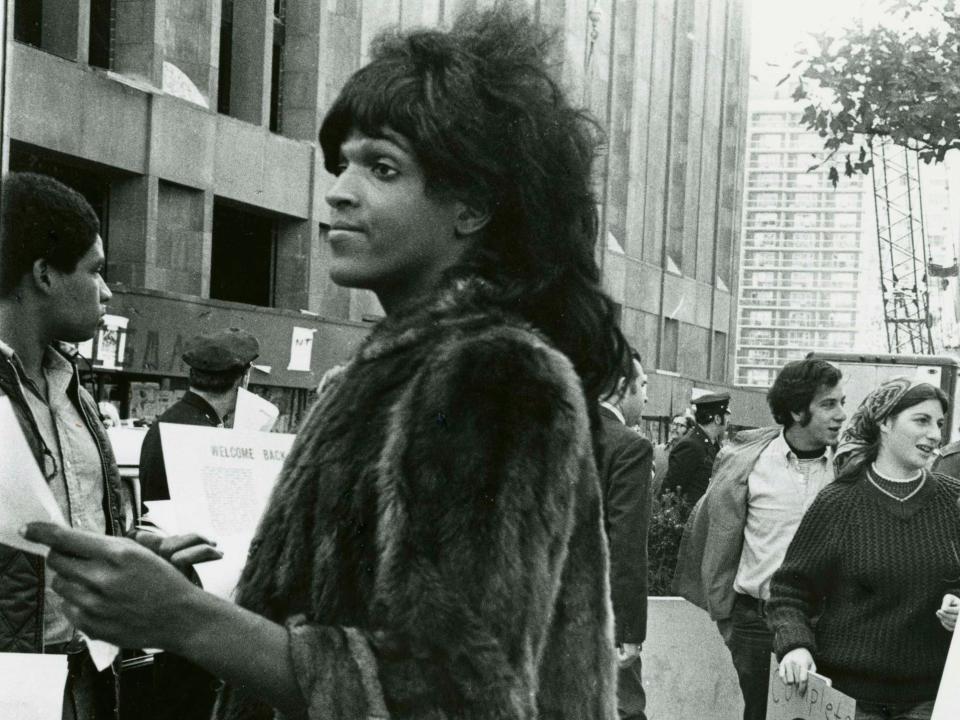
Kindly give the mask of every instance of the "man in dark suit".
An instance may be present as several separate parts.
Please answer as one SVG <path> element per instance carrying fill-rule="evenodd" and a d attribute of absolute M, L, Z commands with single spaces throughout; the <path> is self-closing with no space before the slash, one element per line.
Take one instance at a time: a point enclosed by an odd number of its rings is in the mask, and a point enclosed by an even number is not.
<path fill-rule="evenodd" d="M 696 425 L 682 438 L 676 444 L 670 453 L 667 473 L 662 486 L 662 492 L 671 491 L 677 492 L 693 507 L 706 490 L 712 471 L 713 464 L 719 449 L 719 440 L 725 429 L 730 397 L 729 393 L 713 393 L 703 395 L 692 401 L 696 409 L 695 415 Z"/>
<path fill-rule="evenodd" d="M 645 693 L 642 685 L 640 652 L 646 631 L 647 589 L 647 536 L 653 451 L 651 443 L 629 427 L 639 423 L 647 397 L 647 379 L 638 356 L 634 352 L 633 377 L 619 379 L 613 393 L 601 403 L 600 412 L 602 429 L 599 446 L 599 473 L 604 500 L 604 516 L 610 551 L 610 577 L 619 670 L 618 685 L 618 709 L 621 720 L 645 720 Z"/>

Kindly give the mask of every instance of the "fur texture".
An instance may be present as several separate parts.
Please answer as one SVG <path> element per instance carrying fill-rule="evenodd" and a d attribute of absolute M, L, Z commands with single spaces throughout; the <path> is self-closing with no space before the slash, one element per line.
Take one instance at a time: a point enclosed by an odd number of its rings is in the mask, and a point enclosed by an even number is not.
<path fill-rule="evenodd" d="M 375 671 L 390 716 L 398 720 L 483 719 L 614 720 L 615 678 L 607 553 L 587 413 L 580 384 L 568 360 L 521 323 L 489 309 L 482 297 L 493 289 L 475 282 L 449 289 L 423 307 L 389 319 L 376 330 L 306 419 L 276 488 L 241 581 L 239 603 L 281 623 L 300 613 L 320 632 L 312 645 L 308 633 L 291 634 L 295 666 L 315 680 L 303 683 L 313 719 L 368 717 L 370 697 L 361 697 L 362 673 L 348 642 L 330 640 L 345 627 L 357 628 L 377 660 Z M 271 711 L 229 686 L 220 701 L 218 718 L 271 718 Z"/>

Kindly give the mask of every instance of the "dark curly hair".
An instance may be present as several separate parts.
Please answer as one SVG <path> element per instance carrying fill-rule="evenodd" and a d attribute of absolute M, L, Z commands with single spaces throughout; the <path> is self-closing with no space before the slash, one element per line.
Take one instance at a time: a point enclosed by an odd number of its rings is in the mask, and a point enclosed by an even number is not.
<path fill-rule="evenodd" d="M 41 174 L 8 172 L 3 179 L 0 194 L 0 297 L 9 297 L 36 260 L 42 258 L 55 268 L 66 273 L 74 272 L 78 262 L 94 243 L 101 229 L 98 218 L 84 197 L 74 190 L 52 178 Z"/>
<path fill-rule="evenodd" d="M 833 388 L 842 380 L 842 373 L 837 367 L 823 360 L 809 358 L 787 363 L 778 374 L 767 395 L 767 401 L 775 421 L 787 429 L 795 423 L 791 412 L 802 415 L 800 425 L 805 426 L 809 421 L 809 407 L 820 388 Z"/>
<path fill-rule="evenodd" d="M 326 169 L 336 174 L 342 143 L 354 129 L 372 137 L 383 137 L 387 128 L 408 139 L 425 174 L 427 192 L 480 206 L 492 214 L 486 229 L 448 276 L 480 276 L 496 287 L 496 303 L 528 320 L 572 360 L 591 400 L 632 372 L 629 350 L 616 323 L 613 302 L 602 292 L 595 254 L 598 220 L 591 171 L 598 144 L 598 127 L 586 112 L 571 105 L 551 76 L 546 62 L 553 38 L 527 15 L 504 5 L 460 16 L 450 30 L 387 31 L 373 42 L 371 62 L 351 76 L 325 118 L 319 135 Z"/>

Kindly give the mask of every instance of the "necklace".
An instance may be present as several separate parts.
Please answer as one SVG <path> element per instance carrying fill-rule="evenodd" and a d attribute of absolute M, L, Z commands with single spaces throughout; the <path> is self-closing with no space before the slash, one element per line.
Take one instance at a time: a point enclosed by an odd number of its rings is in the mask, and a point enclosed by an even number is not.
<path fill-rule="evenodd" d="M 868 479 L 875 488 L 885 495 L 901 503 L 905 502 L 916 495 L 921 489 L 925 483 L 926 477 L 922 471 L 918 471 L 918 476 L 907 480 L 891 480 L 885 477 L 876 470 L 875 464 L 873 464 L 867 474 Z M 891 482 L 913 482 L 919 477 L 920 481 L 914 489 L 904 497 L 900 497 L 890 492 L 883 487 L 873 479 L 875 475 Z"/>

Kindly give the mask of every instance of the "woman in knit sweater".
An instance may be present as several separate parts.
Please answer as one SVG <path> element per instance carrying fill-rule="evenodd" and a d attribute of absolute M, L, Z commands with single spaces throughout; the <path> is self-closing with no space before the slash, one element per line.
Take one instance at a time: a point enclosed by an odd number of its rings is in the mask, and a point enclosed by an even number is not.
<path fill-rule="evenodd" d="M 941 389 L 899 377 L 882 385 L 865 398 L 844 434 L 836 455 L 837 481 L 823 489 L 804 518 L 773 581 L 767 611 L 783 681 L 803 687 L 811 670 L 832 678 L 834 687 L 857 700 L 857 720 L 929 719 L 957 617 L 957 604 L 950 591 L 960 585 L 960 515 L 957 504 L 960 488 L 958 481 L 925 469 L 941 441 L 941 430 L 948 403 Z"/>

